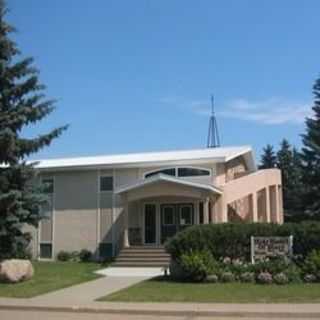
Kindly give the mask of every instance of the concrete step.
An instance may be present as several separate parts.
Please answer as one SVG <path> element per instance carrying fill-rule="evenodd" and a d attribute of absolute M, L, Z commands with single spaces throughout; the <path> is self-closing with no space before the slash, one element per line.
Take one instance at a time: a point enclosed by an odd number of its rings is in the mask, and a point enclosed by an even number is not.
<path fill-rule="evenodd" d="M 166 263 L 170 261 L 170 259 L 168 258 L 156 258 L 148 259 L 144 258 L 130 257 L 124 257 L 126 258 L 121 257 L 117 257 L 116 262 L 162 262 Z"/>
<path fill-rule="evenodd" d="M 117 261 L 112 264 L 112 267 L 167 267 L 169 264 L 169 262 L 150 262 L 146 261 L 142 262 L 127 262 Z"/>

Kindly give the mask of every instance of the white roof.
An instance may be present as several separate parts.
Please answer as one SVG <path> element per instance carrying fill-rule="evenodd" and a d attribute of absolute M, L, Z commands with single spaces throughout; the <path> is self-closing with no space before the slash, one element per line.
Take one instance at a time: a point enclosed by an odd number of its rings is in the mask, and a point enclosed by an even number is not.
<path fill-rule="evenodd" d="M 108 155 L 85 157 L 36 160 L 30 162 L 36 162 L 36 167 L 43 170 L 77 168 L 112 168 L 131 167 L 156 166 L 170 164 L 170 165 L 189 164 L 198 164 L 208 162 L 227 162 L 243 154 L 249 161 L 249 167 L 252 167 L 255 171 L 255 167 L 252 150 L 250 146 L 241 146 L 237 147 L 224 147 L 174 151 L 139 153 L 112 155 Z"/>
<path fill-rule="evenodd" d="M 133 190 L 141 188 L 146 186 L 147 185 L 153 184 L 161 182 L 168 182 L 181 185 L 193 187 L 217 193 L 222 194 L 222 190 L 220 188 L 210 185 L 198 183 L 193 182 L 189 181 L 163 174 L 157 174 L 157 175 L 141 180 L 137 182 L 120 188 L 115 191 L 115 193 L 120 194 Z"/>

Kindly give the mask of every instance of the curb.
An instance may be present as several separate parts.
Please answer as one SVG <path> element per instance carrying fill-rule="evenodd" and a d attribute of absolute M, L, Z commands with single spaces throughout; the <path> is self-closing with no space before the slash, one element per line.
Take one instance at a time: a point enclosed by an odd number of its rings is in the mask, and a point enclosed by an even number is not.
<path fill-rule="evenodd" d="M 126 309 L 104 308 L 70 306 L 60 306 L 55 307 L 45 306 L 5 305 L 0 305 L 0 310 L 29 311 L 71 313 L 87 313 L 104 314 L 149 315 L 170 316 L 201 317 L 199 316 L 208 317 L 241 317 L 254 318 L 261 317 L 273 319 L 285 318 L 296 319 L 306 318 L 311 319 L 320 319 L 320 312 L 294 312 L 269 312 L 241 311 L 237 312 L 231 311 L 185 310 L 181 311 L 177 310 L 163 310 L 155 309 L 157 310 L 141 309 Z"/>

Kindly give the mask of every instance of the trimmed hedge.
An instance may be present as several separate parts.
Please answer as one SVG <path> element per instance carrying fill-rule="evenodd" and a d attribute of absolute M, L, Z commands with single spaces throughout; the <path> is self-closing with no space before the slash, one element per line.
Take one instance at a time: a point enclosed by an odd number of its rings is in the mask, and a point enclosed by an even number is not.
<path fill-rule="evenodd" d="M 320 222 L 303 222 L 301 223 L 286 223 L 281 225 L 266 223 L 228 223 L 218 224 L 196 225 L 188 228 L 176 234 L 166 245 L 166 249 L 171 255 L 174 260 L 186 253 L 194 251 L 209 251 L 215 259 L 219 259 L 223 257 L 237 258 L 242 257 L 248 259 L 250 258 L 250 236 L 288 236 L 293 235 L 294 239 L 293 241 L 294 245 L 293 250 L 295 255 L 306 257 L 312 250 L 320 248 Z"/>

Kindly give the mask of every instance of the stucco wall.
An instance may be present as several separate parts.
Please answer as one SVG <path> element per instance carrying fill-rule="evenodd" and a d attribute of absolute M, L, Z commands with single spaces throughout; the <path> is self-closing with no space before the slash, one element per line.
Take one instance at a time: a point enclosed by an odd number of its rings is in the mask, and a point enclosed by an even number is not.
<path fill-rule="evenodd" d="M 77 171 L 73 172 L 60 172 L 55 174 L 55 182 L 54 237 L 54 256 L 61 250 L 65 250 L 69 251 L 78 250 L 85 248 L 95 252 L 97 248 L 98 239 L 97 238 L 98 217 L 97 198 L 97 171 Z"/>

